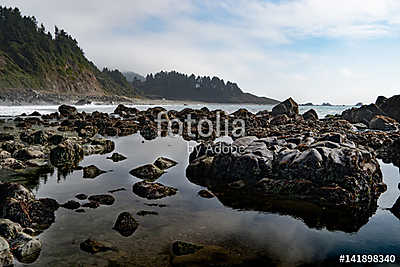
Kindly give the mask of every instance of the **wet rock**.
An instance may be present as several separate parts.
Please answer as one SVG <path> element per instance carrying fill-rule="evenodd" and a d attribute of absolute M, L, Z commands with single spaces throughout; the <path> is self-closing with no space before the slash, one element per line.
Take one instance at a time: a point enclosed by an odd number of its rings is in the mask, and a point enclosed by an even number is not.
<path fill-rule="evenodd" d="M 61 207 L 66 208 L 64 209 L 69 209 L 74 210 L 80 208 L 81 206 L 79 202 L 72 200 L 69 201 L 61 205 Z"/>
<path fill-rule="evenodd" d="M 150 124 L 146 124 L 141 128 L 140 132 L 141 136 L 146 140 L 152 140 L 157 138 L 158 136 L 158 130 L 156 125 Z"/>
<path fill-rule="evenodd" d="M 200 190 L 198 193 L 198 195 L 204 198 L 214 198 L 215 196 L 210 192 L 206 190 Z"/>
<path fill-rule="evenodd" d="M 163 157 L 159 157 L 154 163 L 155 166 L 162 170 L 165 170 L 177 165 L 177 162 L 174 161 L 170 159 Z"/>
<path fill-rule="evenodd" d="M 303 117 L 305 120 L 317 120 L 319 119 L 318 116 L 317 112 L 313 109 L 308 110 L 305 114 L 304 112 Z"/>
<path fill-rule="evenodd" d="M 7 219 L 0 219 L 0 237 L 4 238 L 8 243 L 10 245 L 10 249 L 14 255 L 20 262 L 25 263 L 31 263 L 35 261 L 39 256 L 41 251 L 42 245 L 40 240 L 29 235 L 23 232 L 23 228 L 17 223 L 15 223 Z"/>
<path fill-rule="evenodd" d="M 91 141 L 91 145 L 96 147 L 98 148 L 98 152 L 97 150 L 96 153 L 101 154 L 111 153 L 115 148 L 115 144 L 112 140 L 102 139 L 94 139 Z"/>
<path fill-rule="evenodd" d="M 90 202 L 82 204 L 82 207 L 87 208 L 95 209 L 99 207 L 100 207 L 100 203 L 99 202 L 91 201 Z"/>
<path fill-rule="evenodd" d="M 0 133 L 0 142 L 11 141 L 12 141 L 16 138 L 14 136 L 8 133 Z"/>
<path fill-rule="evenodd" d="M 119 188 L 117 189 L 116 189 L 108 191 L 110 193 L 115 193 L 121 191 L 126 191 L 126 189 L 124 188 Z"/>
<path fill-rule="evenodd" d="M 58 110 L 61 115 L 61 116 L 65 117 L 76 116 L 77 114 L 77 109 L 74 107 L 66 105 L 62 105 L 60 106 L 59 106 Z"/>
<path fill-rule="evenodd" d="M 146 180 L 153 181 L 157 180 L 161 175 L 165 173 L 164 171 L 153 164 L 146 164 L 148 165 L 141 166 L 134 169 L 130 171 L 130 174 L 138 178 Z"/>
<path fill-rule="evenodd" d="M 382 174 L 374 154 L 364 150 L 356 148 L 355 144 L 346 139 L 344 135 L 337 133 L 329 133 L 318 138 L 306 148 L 300 150 L 289 144 L 301 142 L 303 138 L 293 142 L 291 137 L 286 138 L 286 148 L 275 151 L 269 150 L 270 144 L 269 139 L 239 138 L 229 148 L 228 153 L 222 153 L 211 155 L 193 156 L 186 172 L 188 179 L 197 184 L 211 188 L 218 187 L 224 188 L 236 181 L 242 180 L 246 186 L 244 188 L 258 194 L 281 197 L 285 197 L 310 201 L 319 204 L 337 206 L 341 205 L 352 206 L 376 201 L 381 192 Z M 235 144 L 241 144 L 244 150 L 232 152 Z M 262 179 L 264 186 L 257 186 Z"/>
<path fill-rule="evenodd" d="M 120 214 L 119 215 L 114 225 L 113 229 L 119 232 L 122 236 L 127 237 L 131 236 L 137 229 L 139 224 L 137 222 L 129 212 L 124 212 Z"/>
<path fill-rule="evenodd" d="M 0 150 L 0 159 L 6 159 L 11 157 L 11 153 L 4 150 Z"/>
<path fill-rule="evenodd" d="M 77 199 L 81 200 L 85 200 L 89 197 L 85 194 L 79 194 L 75 196 Z"/>
<path fill-rule="evenodd" d="M 298 105 L 291 97 L 283 102 L 275 106 L 272 110 L 272 114 L 273 116 L 282 115 L 284 114 L 289 116 L 293 116 L 294 115 L 299 114 L 299 110 Z"/>
<path fill-rule="evenodd" d="M 11 253 L 9 245 L 5 239 L 1 237 L 0 238 L 0 265 L 3 266 L 13 266 L 13 261 L 14 259 Z"/>
<path fill-rule="evenodd" d="M 78 209 L 76 210 L 75 211 L 75 212 L 79 213 L 83 213 L 87 212 L 83 209 Z"/>
<path fill-rule="evenodd" d="M 137 212 L 137 215 L 140 216 L 154 215 L 158 215 L 158 212 L 152 211 L 140 210 L 142 211 Z"/>
<path fill-rule="evenodd" d="M 24 160 L 37 159 L 44 158 L 45 156 L 45 155 L 42 151 L 34 149 L 35 148 L 26 148 L 15 151 L 13 154 L 13 157 L 19 160 Z"/>
<path fill-rule="evenodd" d="M 174 195 L 178 192 L 176 188 L 166 186 L 159 183 L 153 183 L 145 181 L 140 181 L 142 182 L 135 183 L 133 186 L 133 192 L 137 195 L 144 198 L 151 199 L 160 199 L 165 197 Z"/>
<path fill-rule="evenodd" d="M 119 162 L 124 160 L 127 159 L 126 157 L 118 153 L 113 153 L 113 155 L 112 156 L 107 158 L 108 159 L 112 160 L 114 162 Z"/>
<path fill-rule="evenodd" d="M 392 97 L 391 97 L 385 101 L 380 105 L 381 109 L 385 112 L 386 115 L 398 121 L 400 121 L 400 95 L 396 95 Z"/>
<path fill-rule="evenodd" d="M 40 255 L 40 253 L 42 248 L 42 244 L 40 240 L 36 238 L 22 232 L 17 235 L 15 239 L 9 240 L 9 243 L 15 257 L 22 263 L 32 263 L 36 261 Z"/>
<path fill-rule="evenodd" d="M 50 155 L 50 160 L 53 165 L 57 167 L 70 166 L 75 166 L 83 159 L 84 153 L 82 147 L 79 145 L 70 140 L 66 140 L 51 150 Z"/>
<path fill-rule="evenodd" d="M 377 130 L 388 131 L 397 131 L 399 128 L 399 123 L 395 120 L 385 116 L 377 115 L 369 122 L 369 128 Z"/>
<path fill-rule="evenodd" d="M 14 141 L 7 141 L 3 143 L 2 144 L 1 148 L 10 153 L 14 153 L 17 150 L 21 150 L 19 149 L 25 148 L 25 145 L 21 143 Z"/>
<path fill-rule="evenodd" d="M 386 102 L 387 98 L 384 96 L 378 96 L 377 100 L 376 100 L 375 104 L 380 107 Z"/>
<path fill-rule="evenodd" d="M 20 135 L 20 139 L 24 142 L 25 142 L 29 144 L 33 144 L 44 145 L 48 140 L 48 134 L 41 130 L 33 133 L 28 133 L 24 132 Z"/>
<path fill-rule="evenodd" d="M 179 241 L 175 241 L 171 247 L 171 260 L 172 266 L 240 266 L 241 262 L 238 256 L 234 255 L 227 250 L 221 247 L 217 246 L 206 246 L 200 245 Z"/>
<path fill-rule="evenodd" d="M 56 134 L 51 136 L 50 136 L 48 140 L 49 143 L 53 145 L 58 145 L 64 141 L 65 141 L 65 137 L 61 135 Z"/>
<path fill-rule="evenodd" d="M 89 197 L 88 200 L 92 202 L 97 202 L 102 205 L 113 205 L 115 201 L 115 198 L 111 195 L 93 195 Z"/>
<path fill-rule="evenodd" d="M 6 218 L 18 223 L 24 227 L 39 228 L 48 228 L 55 220 L 55 211 L 58 209 L 59 205 L 54 199 L 42 199 L 36 200 L 30 191 L 21 185 L 13 183 L 0 183 L 0 204 L 3 208 L 0 212 L 0 217 Z"/>
<path fill-rule="evenodd" d="M 104 242 L 100 242 L 92 239 L 88 239 L 86 240 L 80 244 L 80 249 L 86 252 L 93 254 L 109 251 L 114 249 L 109 245 Z"/>
<path fill-rule="evenodd" d="M 106 171 L 101 170 L 95 166 L 93 165 L 89 165 L 91 166 L 84 167 L 83 170 L 83 178 L 95 178 L 100 175 L 106 173 Z"/>
<path fill-rule="evenodd" d="M 371 105 L 365 105 L 359 108 L 354 108 L 347 110 L 345 110 L 342 114 L 342 118 L 350 122 L 351 123 L 363 123 L 369 126 L 369 122 L 377 115 L 381 115 L 385 116 L 386 115 L 384 111 L 381 108 L 374 104 L 369 104 Z"/>

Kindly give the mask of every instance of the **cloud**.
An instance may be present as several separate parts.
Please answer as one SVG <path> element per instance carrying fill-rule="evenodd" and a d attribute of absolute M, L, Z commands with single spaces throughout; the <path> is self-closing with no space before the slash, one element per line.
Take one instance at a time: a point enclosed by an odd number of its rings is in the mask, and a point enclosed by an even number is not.
<path fill-rule="evenodd" d="M 88 57 L 100 67 L 107 66 L 124 70 L 130 70 L 145 74 L 162 70 L 174 70 L 202 75 L 215 75 L 238 83 L 244 90 L 261 95 L 283 99 L 291 95 L 300 101 L 348 103 L 356 102 L 360 96 L 367 98 L 366 94 L 361 94 L 358 90 L 368 91 L 375 95 L 380 88 L 388 88 L 387 92 L 396 85 L 396 79 L 381 73 L 377 76 L 374 70 L 378 64 L 383 70 L 390 67 L 385 60 L 391 60 L 390 68 L 399 69 L 391 49 L 385 49 L 384 44 L 372 47 L 371 42 L 392 39 L 397 42 L 400 19 L 400 2 L 396 0 L 338 0 L 334 1 L 302 0 L 263 1 L 259 0 L 205 0 L 201 1 L 181 0 L 152 0 L 142 1 L 120 0 L 115 3 L 99 0 L 71 1 L 37 0 L 2 0 L 8 6 L 18 6 L 24 14 L 33 15 L 48 28 L 58 25 L 76 38 Z M 379 58 L 375 56 L 383 49 L 388 54 Z M 363 73 L 361 80 L 350 73 Z M 369 102 L 370 98 L 359 101 Z"/>

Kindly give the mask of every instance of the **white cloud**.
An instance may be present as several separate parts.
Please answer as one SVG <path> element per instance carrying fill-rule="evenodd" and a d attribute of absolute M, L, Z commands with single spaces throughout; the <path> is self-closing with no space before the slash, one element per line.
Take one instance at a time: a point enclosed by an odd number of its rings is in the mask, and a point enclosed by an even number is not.
<path fill-rule="evenodd" d="M 338 103 L 350 103 L 357 102 L 359 97 L 369 98 L 359 100 L 365 102 L 372 101 L 381 89 L 388 88 L 386 92 L 391 92 L 390 88 L 395 88 L 397 83 L 396 79 L 383 73 L 376 74 L 371 57 L 371 50 L 361 51 L 362 44 L 368 40 L 398 36 L 398 28 L 400 21 L 400 0 L 339 0 L 333 1 L 311 0 L 286 0 L 278 3 L 256 0 L 206 0 L 202 1 L 166 0 L 153 0 L 141 1 L 121 0 L 114 2 L 95 0 L 76 1 L 30 0 L 2 0 L 6 5 L 19 7 L 24 14 L 35 16 L 48 27 L 59 26 L 75 37 L 90 59 L 100 66 L 107 66 L 124 70 L 131 70 L 144 74 L 161 70 L 171 70 L 202 75 L 216 75 L 226 80 L 236 81 L 244 90 L 258 94 L 283 99 L 292 95 L 301 102 L 310 101 L 319 102 L 323 99 Z M 297 43 L 315 37 L 339 41 L 346 40 L 354 45 L 345 48 L 355 54 L 366 53 L 361 59 L 355 60 L 350 56 L 338 55 L 339 48 L 332 47 L 330 51 L 315 51 L 296 47 Z M 151 31 L 142 24 L 155 18 L 162 31 Z M 388 55 L 377 63 L 385 69 L 386 64 L 385 60 L 396 60 Z M 396 64 L 389 64 L 392 69 L 400 69 Z M 207 15 L 213 15 L 217 19 L 207 19 Z M 354 73 L 364 73 L 356 78 Z M 369 92 L 372 96 L 366 96 L 365 92 Z"/>

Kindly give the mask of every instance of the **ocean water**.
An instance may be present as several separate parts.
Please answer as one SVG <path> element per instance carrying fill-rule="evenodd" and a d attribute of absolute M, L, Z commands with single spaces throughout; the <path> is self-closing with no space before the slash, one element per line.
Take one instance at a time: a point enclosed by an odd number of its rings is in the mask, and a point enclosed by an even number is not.
<path fill-rule="evenodd" d="M 273 107 L 272 105 L 250 105 L 228 104 L 187 104 L 189 105 L 179 104 L 173 105 L 167 104 L 169 105 L 157 105 L 165 108 L 168 110 L 182 110 L 186 108 L 199 109 L 203 107 L 206 107 L 212 110 L 220 109 L 230 113 L 234 112 L 240 108 L 244 108 L 255 114 L 260 111 L 267 110 L 271 111 Z M 0 106 L 0 116 L 17 116 L 23 113 L 29 114 L 35 111 L 45 114 L 56 112 L 59 106 L 44 105 L 39 106 Z M 340 114 L 345 110 L 354 107 L 352 106 L 342 106 L 300 106 L 300 113 L 304 113 L 310 109 L 315 109 L 321 119 L 322 118 L 329 114 L 333 115 Z M 98 105 L 90 104 L 92 105 L 76 106 L 79 111 L 92 112 L 97 110 L 98 111 L 108 113 L 112 113 L 118 105 Z M 141 110 L 145 110 L 151 107 L 155 107 L 155 105 L 126 105 L 130 107 L 135 107 Z"/>

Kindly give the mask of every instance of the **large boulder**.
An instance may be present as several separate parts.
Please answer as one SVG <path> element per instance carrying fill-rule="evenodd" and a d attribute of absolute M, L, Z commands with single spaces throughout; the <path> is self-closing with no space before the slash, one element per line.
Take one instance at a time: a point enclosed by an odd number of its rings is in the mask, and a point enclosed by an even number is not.
<path fill-rule="evenodd" d="M 381 108 L 386 114 L 388 116 L 399 121 L 400 121 L 400 95 L 396 95 L 388 99 L 381 104 Z"/>
<path fill-rule="evenodd" d="M 55 220 L 55 211 L 58 209 L 59 205 L 54 199 L 35 199 L 33 193 L 21 185 L 14 183 L 0 183 L 0 206 L 3 207 L 0 211 L 0 217 L 3 218 L 9 219 L 20 224 L 21 226 L 42 229 L 48 228 Z"/>
<path fill-rule="evenodd" d="M 0 266 L 12 266 L 13 264 L 13 256 L 11 253 L 10 248 L 8 243 L 4 238 L 0 237 Z"/>
<path fill-rule="evenodd" d="M 384 96 L 378 96 L 377 100 L 376 100 L 375 104 L 380 107 L 386 102 L 387 98 Z"/>
<path fill-rule="evenodd" d="M 186 172 L 188 178 L 195 183 L 205 186 L 213 187 L 226 186 L 233 183 L 241 182 L 257 189 L 258 193 L 311 201 L 319 204 L 335 206 L 353 206 L 363 203 L 368 203 L 372 200 L 376 200 L 384 187 L 380 168 L 374 154 L 362 149 L 358 149 L 352 142 L 346 140 L 344 136 L 332 133 L 323 136 L 310 142 L 306 143 L 306 138 L 293 139 L 288 137 L 280 149 L 276 151 L 276 139 L 271 138 L 257 139 L 245 137 L 236 140 L 232 145 L 224 144 L 220 153 L 211 153 L 217 150 L 219 144 L 214 144 L 204 153 L 200 146 L 191 156 L 191 160 Z"/>
<path fill-rule="evenodd" d="M 272 115 L 275 116 L 284 114 L 289 116 L 293 116 L 294 115 L 299 114 L 299 108 L 297 103 L 291 98 L 290 98 L 272 108 Z"/>
<path fill-rule="evenodd" d="M 137 222 L 129 212 L 124 212 L 120 214 L 119 215 L 114 225 L 113 229 L 119 232 L 122 236 L 127 237 L 131 236 L 136 230 L 137 229 L 139 224 Z"/>
<path fill-rule="evenodd" d="M 352 123 L 363 123 L 369 126 L 369 122 L 377 115 L 381 115 L 385 116 L 386 115 L 384 111 L 380 107 L 375 104 L 371 104 L 369 105 L 365 105 L 359 108 L 354 108 L 346 110 L 342 113 L 342 118 Z"/>
<path fill-rule="evenodd" d="M 27 234 L 23 232 L 23 228 L 17 223 L 15 223 L 7 219 L 0 219 L 0 263 L 1 261 L 1 239 L 3 238 L 8 242 L 10 249 L 14 255 L 20 262 L 25 263 L 31 263 L 35 261 L 39 256 L 41 251 L 42 245 L 40 240 Z"/>
<path fill-rule="evenodd" d="M 303 114 L 304 121 L 305 120 L 318 120 L 319 118 L 317 112 L 313 109 L 311 109 L 309 110 Z"/>
<path fill-rule="evenodd" d="M 71 166 L 75 166 L 83 159 L 84 153 L 83 149 L 82 148 L 79 144 L 77 144 L 70 140 L 66 140 L 51 150 L 50 155 L 50 160 L 53 165 L 57 167 Z"/>
<path fill-rule="evenodd" d="M 399 129 L 399 123 L 395 120 L 389 117 L 380 115 L 376 115 L 369 123 L 369 127 L 370 129 L 386 131 L 395 131 Z"/>
<path fill-rule="evenodd" d="M 145 164 L 147 165 L 140 166 L 130 171 L 130 174 L 138 178 L 150 181 L 154 181 L 156 180 L 166 172 L 153 164 Z"/>
<path fill-rule="evenodd" d="M 132 190 L 135 194 L 143 198 L 149 199 L 151 200 L 156 199 L 160 199 L 169 196 L 175 195 L 177 191 L 177 189 L 172 187 L 166 186 L 159 183 L 153 183 L 145 181 L 141 181 L 134 184 Z"/>
<path fill-rule="evenodd" d="M 73 116 L 77 115 L 77 109 L 75 107 L 66 105 L 63 105 L 59 106 L 58 110 L 61 115 L 65 117 Z"/>

